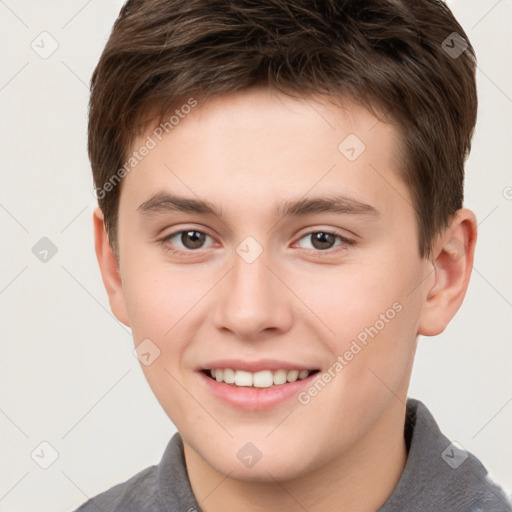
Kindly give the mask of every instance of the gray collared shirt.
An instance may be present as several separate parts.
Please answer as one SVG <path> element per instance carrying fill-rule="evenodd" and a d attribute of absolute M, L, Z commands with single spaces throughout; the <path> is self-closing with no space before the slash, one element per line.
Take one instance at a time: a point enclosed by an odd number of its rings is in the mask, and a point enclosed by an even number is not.
<path fill-rule="evenodd" d="M 404 433 L 408 453 L 407 462 L 399 482 L 386 502 L 377 512 L 511 512 L 511 505 L 502 489 L 488 479 L 486 470 L 475 456 L 452 444 L 442 433 L 427 408 L 418 400 L 408 399 Z M 125 482 L 117 485 L 84 503 L 76 512 L 202 512 L 191 489 L 186 469 L 181 436 L 177 432 L 171 439 L 159 464 L 146 468 Z"/>

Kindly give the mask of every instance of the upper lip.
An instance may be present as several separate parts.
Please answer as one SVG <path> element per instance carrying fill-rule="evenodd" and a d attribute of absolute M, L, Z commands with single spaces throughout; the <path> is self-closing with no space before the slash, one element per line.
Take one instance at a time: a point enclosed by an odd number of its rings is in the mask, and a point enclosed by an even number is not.
<path fill-rule="evenodd" d="M 273 370 L 273 371 L 281 369 L 288 370 L 312 370 L 317 369 L 316 367 L 297 363 L 286 362 L 273 359 L 263 359 L 255 361 L 251 361 L 236 359 L 225 359 L 221 360 L 217 360 L 207 363 L 201 368 L 202 370 L 221 369 L 229 368 L 235 370 L 239 370 L 251 372 L 253 373 L 265 370 Z"/>

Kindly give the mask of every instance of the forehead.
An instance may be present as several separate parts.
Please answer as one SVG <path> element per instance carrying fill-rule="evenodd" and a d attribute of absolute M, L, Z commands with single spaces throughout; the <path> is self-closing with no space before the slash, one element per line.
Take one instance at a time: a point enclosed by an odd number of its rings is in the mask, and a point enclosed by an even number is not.
<path fill-rule="evenodd" d="M 293 98 L 266 88 L 255 88 L 234 94 L 214 97 L 203 103 L 199 101 L 193 109 L 176 107 L 177 112 L 170 114 L 167 124 L 154 126 L 136 139 L 131 150 L 138 151 L 145 145 L 151 148 L 124 180 L 121 202 L 129 200 L 135 208 L 161 190 L 170 190 L 188 197 L 200 196 L 222 205 L 222 209 L 229 211 L 230 207 L 267 204 L 269 210 L 278 211 L 277 202 L 288 197 L 297 198 L 336 192 L 387 209 L 393 202 L 408 200 L 408 191 L 397 175 L 401 160 L 398 131 L 393 125 L 382 122 L 365 108 L 347 99 L 334 104 L 313 97 Z"/>

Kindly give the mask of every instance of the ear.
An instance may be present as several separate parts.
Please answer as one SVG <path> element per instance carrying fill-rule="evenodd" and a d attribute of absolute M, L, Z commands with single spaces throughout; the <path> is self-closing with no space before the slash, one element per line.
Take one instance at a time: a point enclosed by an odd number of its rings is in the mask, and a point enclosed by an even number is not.
<path fill-rule="evenodd" d="M 113 313 L 118 320 L 129 327 L 129 324 L 121 278 L 118 259 L 114 254 L 108 238 L 104 223 L 104 218 L 101 210 L 98 206 L 94 211 L 93 216 L 95 246 L 95 250 L 105 288 L 108 295 L 110 306 Z"/>
<path fill-rule="evenodd" d="M 442 333 L 461 306 L 467 290 L 472 269 L 477 236 L 477 226 L 475 214 L 470 209 L 461 209 L 455 214 L 451 223 L 436 243 L 431 261 L 435 277 L 434 282 L 425 300 L 419 322 L 418 333 L 425 336 L 434 336 Z"/>

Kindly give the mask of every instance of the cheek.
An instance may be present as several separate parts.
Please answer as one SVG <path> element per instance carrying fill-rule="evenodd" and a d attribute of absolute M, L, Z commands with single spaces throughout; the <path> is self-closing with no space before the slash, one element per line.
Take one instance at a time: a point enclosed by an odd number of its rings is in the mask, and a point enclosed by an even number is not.
<path fill-rule="evenodd" d="M 333 271 L 314 278 L 294 278 L 294 290 L 309 311 L 304 311 L 303 317 L 310 324 L 317 323 L 317 334 L 321 333 L 333 352 L 344 350 L 347 343 L 361 334 L 360 338 L 364 341 L 365 329 L 377 324 L 377 331 L 389 330 L 388 325 L 393 323 L 401 304 L 404 304 L 407 286 L 400 281 L 404 279 L 404 273 L 397 275 L 390 269 L 384 268 L 376 262 L 371 265 L 350 265 L 333 268 Z"/>
<path fill-rule="evenodd" d="M 170 371 L 177 376 L 182 374 L 184 367 L 190 366 L 190 349 L 201 336 L 201 330 L 205 324 L 205 319 L 208 315 L 208 301 L 211 297 L 212 289 L 218 279 L 218 273 L 209 269 L 199 272 L 194 265 L 184 265 L 180 267 L 149 259 L 144 261 L 133 258 L 126 259 L 125 267 L 126 278 L 123 282 L 123 289 L 135 346 L 148 338 L 155 344 L 160 352 L 157 365 Z M 143 368 L 151 385 L 159 379 L 168 380 L 169 375 L 159 373 L 157 378 L 156 368 Z"/>
<path fill-rule="evenodd" d="M 126 285 L 125 292 L 128 313 L 135 343 L 143 338 L 158 339 L 163 338 L 165 334 L 172 326 L 172 316 L 168 313 L 172 310 L 172 295 L 168 292 L 164 294 L 158 287 L 147 282 L 142 283 L 139 287 L 136 281 L 132 281 Z"/>
<path fill-rule="evenodd" d="M 135 343 L 145 338 L 163 340 L 167 338 L 175 324 L 184 313 L 183 309 L 188 300 L 185 285 L 180 274 L 167 267 L 148 258 L 137 258 L 138 254 L 131 254 L 125 260 L 123 270 L 123 291 Z"/>
<path fill-rule="evenodd" d="M 341 371 L 344 375 L 338 382 L 344 387 L 343 381 L 360 384 L 359 389 L 362 395 L 377 387 L 384 387 L 378 380 L 378 376 L 393 389 L 397 388 L 410 368 L 415 350 L 418 318 L 421 310 L 421 290 L 413 291 L 422 278 L 421 266 L 410 249 L 409 253 L 398 258 L 396 254 L 381 254 L 372 258 L 372 264 L 359 264 L 338 268 L 323 280 L 315 280 L 314 285 L 303 286 L 297 293 L 306 299 L 308 306 L 322 322 L 309 315 L 325 333 L 322 340 L 329 350 L 333 363 L 341 357 L 341 364 L 351 371 Z"/>

